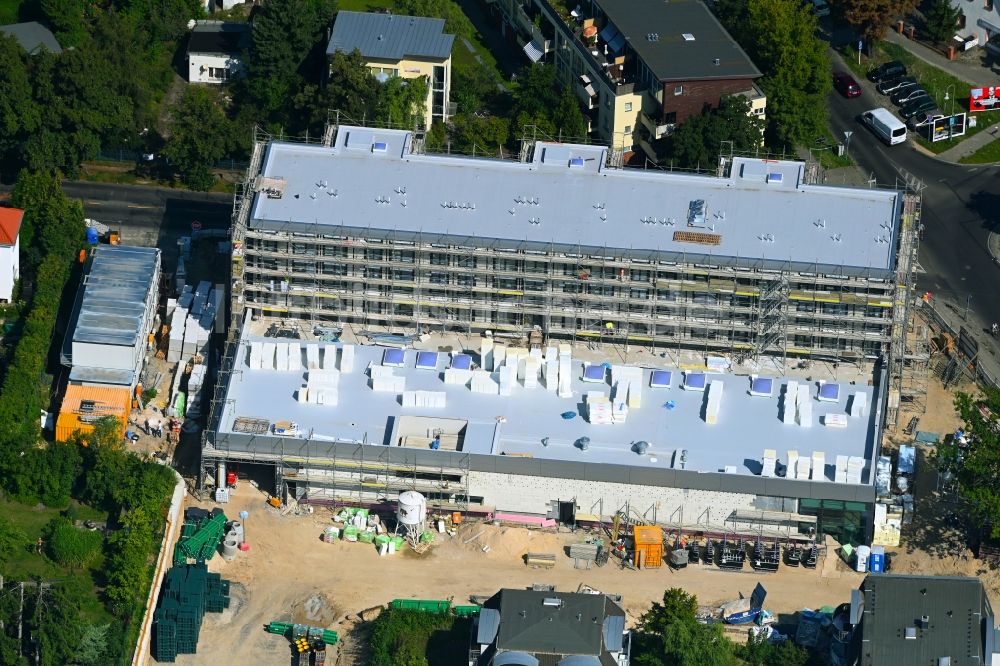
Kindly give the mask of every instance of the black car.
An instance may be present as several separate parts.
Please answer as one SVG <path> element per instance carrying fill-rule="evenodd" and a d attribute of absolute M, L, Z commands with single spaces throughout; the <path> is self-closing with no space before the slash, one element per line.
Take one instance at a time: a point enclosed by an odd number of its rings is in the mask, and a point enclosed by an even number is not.
<path fill-rule="evenodd" d="M 920 113 L 933 110 L 937 107 L 936 103 L 932 98 L 925 96 L 910 102 L 901 107 L 898 114 L 905 120 L 913 117 Z"/>
<path fill-rule="evenodd" d="M 896 101 L 896 105 L 902 106 L 914 101 L 919 98 L 930 97 L 930 94 L 922 88 L 919 88 L 901 96 Z"/>
<path fill-rule="evenodd" d="M 913 76 L 900 76 L 884 80 L 876 86 L 879 93 L 888 95 L 904 85 L 915 83 L 918 82 Z"/>
<path fill-rule="evenodd" d="M 869 78 L 875 82 L 880 82 L 894 77 L 906 75 L 907 71 L 906 67 L 901 61 L 895 60 L 883 64 L 875 68 L 869 72 Z"/>

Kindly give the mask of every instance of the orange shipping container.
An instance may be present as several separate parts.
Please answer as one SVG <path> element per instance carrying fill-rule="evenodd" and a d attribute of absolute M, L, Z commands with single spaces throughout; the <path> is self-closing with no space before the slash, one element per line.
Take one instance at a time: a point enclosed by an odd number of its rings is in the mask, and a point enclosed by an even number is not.
<path fill-rule="evenodd" d="M 126 387 L 105 387 L 68 385 L 56 423 L 56 441 L 69 441 L 77 430 L 86 433 L 93 432 L 93 423 L 105 416 L 113 416 L 119 421 L 123 432 L 126 426 L 132 392 Z"/>
<path fill-rule="evenodd" d="M 638 568 L 660 568 L 663 561 L 663 535 L 661 526 L 636 526 L 634 529 L 635 563 Z"/>

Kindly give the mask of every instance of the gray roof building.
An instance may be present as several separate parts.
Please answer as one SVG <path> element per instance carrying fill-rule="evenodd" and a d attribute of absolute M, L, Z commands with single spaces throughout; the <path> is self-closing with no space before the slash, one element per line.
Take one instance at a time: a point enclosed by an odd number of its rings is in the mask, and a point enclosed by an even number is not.
<path fill-rule="evenodd" d="M 0 32 L 15 38 L 28 53 L 34 55 L 43 49 L 55 54 L 62 53 L 62 48 L 51 31 L 39 23 L 33 21 L 29 22 L 0 26 Z"/>
<path fill-rule="evenodd" d="M 61 362 L 71 368 L 69 380 L 82 383 L 134 385 L 145 355 L 146 340 L 158 302 L 160 262 L 160 250 L 153 248 L 102 245 L 97 248 L 79 290 L 71 321 L 71 327 L 64 342 Z"/>
<path fill-rule="evenodd" d="M 348 11 L 340 11 L 337 15 L 327 50 L 328 56 L 338 51 L 349 53 L 357 49 L 365 58 L 383 60 L 396 61 L 408 58 L 447 59 L 450 55 L 455 35 L 444 33 L 445 23 L 443 19 Z"/>
<path fill-rule="evenodd" d="M 594 666 L 627 664 L 629 651 L 624 610 L 605 594 L 572 593 L 516 589 L 503 589 L 486 601 L 474 629 L 475 637 L 473 643 L 481 652 L 479 664 L 497 666 Z"/>
<path fill-rule="evenodd" d="M 867 576 L 861 587 L 863 608 L 852 609 L 852 614 L 860 618 L 856 631 L 860 638 L 858 663 L 862 666 L 913 666 L 919 664 L 934 666 L 953 666 L 995 663 L 1000 654 L 992 609 L 981 581 L 972 577 L 909 576 L 876 574 Z"/>
<path fill-rule="evenodd" d="M 708 7 L 700 0 L 598 0 L 600 7 L 632 48 L 660 81 L 683 80 L 759 78 L 761 73 L 743 50 L 727 32 Z"/>

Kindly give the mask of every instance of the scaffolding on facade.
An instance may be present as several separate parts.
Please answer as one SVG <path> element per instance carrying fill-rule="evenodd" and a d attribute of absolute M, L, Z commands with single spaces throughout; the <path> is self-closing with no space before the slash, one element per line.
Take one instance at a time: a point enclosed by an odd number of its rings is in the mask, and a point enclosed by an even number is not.
<path fill-rule="evenodd" d="M 907 179 L 900 189 L 904 189 L 903 202 L 896 262 L 895 291 L 893 302 L 893 320 L 897 323 L 891 330 L 890 347 L 888 351 L 889 381 L 890 387 L 887 404 L 886 424 L 898 425 L 901 403 L 918 397 L 919 393 L 903 386 L 907 376 L 912 376 L 913 372 L 908 372 L 912 365 L 907 362 L 907 340 L 916 280 L 917 258 L 921 220 L 921 184 Z"/>

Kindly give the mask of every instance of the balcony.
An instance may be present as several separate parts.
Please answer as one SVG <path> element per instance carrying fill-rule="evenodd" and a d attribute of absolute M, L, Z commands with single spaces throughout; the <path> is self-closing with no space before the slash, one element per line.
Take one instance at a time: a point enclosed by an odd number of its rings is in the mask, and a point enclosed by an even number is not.
<path fill-rule="evenodd" d="M 626 94 L 632 92 L 635 81 L 631 60 L 632 56 L 624 36 L 610 23 L 602 27 L 595 18 L 588 16 L 589 12 L 581 4 L 572 10 L 561 0 L 536 0 L 544 16 L 552 21 L 557 30 L 561 30 L 564 38 L 575 48 L 579 55 L 592 64 L 594 70 L 601 73 L 609 87 L 617 94 Z"/>

